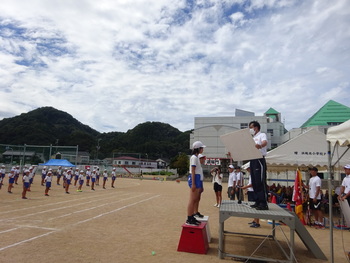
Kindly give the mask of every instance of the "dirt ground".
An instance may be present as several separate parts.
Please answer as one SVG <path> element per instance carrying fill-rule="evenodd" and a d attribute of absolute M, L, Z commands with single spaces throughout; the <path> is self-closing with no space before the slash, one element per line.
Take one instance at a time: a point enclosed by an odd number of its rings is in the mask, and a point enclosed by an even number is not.
<path fill-rule="evenodd" d="M 76 192 L 76 188 L 71 187 L 70 194 L 66 194 L 62 187 L 54 184 L 48 196 L 44 196 L 44 188 L 36 178 L 31 192 L 27 193 L 28 200 L 21 199 L 22 185 L 14 185 L 13 194 L 7 193 L 7 183 L 0 191 L 0 262 L 86 262 L 229 262 L 233 262 L 232 258 L 219 259 L 217 250 L 218 246 L 218 227 L 219 209 L 213 206 L 215 199 L 211 183 L 205 183 L 205 188 L 200 205 L 200 212 L 209 216 L 209 222 L 212 239 L 207 254 L 196 254 L 177 251 L 183 224 L 186 218 L 186 210 L 189 192 L 186 182 L 132 179 L 128 178 L 117 178 L 116 188 L 97 186 L 95 192 L 83 186 L 83 192 Z M 225 251 L 234 254 L 248 256 L 264 240 L 251 237 L 240 237 L 228 236 L 225 240 Z M 225 230 L 231 227 L 236 231 L 266 235 L 271 234 L 271 225 L 265 221 L 261 222 L 261 228 L 253 229 L 247 224 L 251 219 L 230 217 L 225 223 Z M 350 231 L 334 229 L 334 252 L 335 262 L 346 262 L 345 251 L 350 251 Z M 329 229 L 322 230 L 306 227 L 328 258 L 330 254 Z M 315 259 L 307 249 L 297 235 L 295 235 L 295 252 L 297 262 L 328 262 Z M 274 242 L 266 240 L 260 248 L 270 256 L 276 254 L 277 249 Z M 284 242 L 285 236 L 289 237 L 289 228 L 281 225 L 276 231 L 278 238 Z"/>

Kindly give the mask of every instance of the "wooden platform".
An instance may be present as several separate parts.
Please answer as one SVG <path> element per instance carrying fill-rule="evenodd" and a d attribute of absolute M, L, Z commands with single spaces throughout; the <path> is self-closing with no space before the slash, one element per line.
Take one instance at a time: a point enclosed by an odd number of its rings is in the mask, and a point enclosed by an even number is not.
<path fill-rule="evenodd" d="M 269 210 L 257 210 L 249 206 L 253 204 L 252 202 L 242 202 L 242 204 L 238 204 L 237 201 L 224 200 L 220 207 L 219 216 L 219 241 L 218 254 L 219 258 L 230 257 L 272 262 L 286 262 L 291 263 L 294 259 L 294 235 L 296 231 L 308 249 L 318 258 L 325 259 L 324 255 L 303 225 L 299 221 L 295 214 L 284 209 L 273 203 L 269 203 Z M 229 254 L 224 251 L 224 238 L 225 234 L 237 234 L 241 235 L 267 237 L 265 236 L 246 233 L 240 233 L 225 231 L 224 228 L 224 222 L 230 217 L 258 218 L 261 219 L 272 220 L 272 235 L 267 236 L 274 240 L 286 258 L 285 260 L 262 257 L 256 257 L 250 256 Z M 290 236 L 288 244 L 289 251 L 285 251 L 276 238 L 275 233 L 275 221 L 281 221 L 289 227 L 290 232 Z"/>

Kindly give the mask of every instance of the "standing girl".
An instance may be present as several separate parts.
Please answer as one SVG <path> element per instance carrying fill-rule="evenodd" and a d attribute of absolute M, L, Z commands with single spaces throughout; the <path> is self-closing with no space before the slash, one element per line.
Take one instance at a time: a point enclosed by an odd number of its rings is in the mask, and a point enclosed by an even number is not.
<path fill-rule="evenodd" d="M 23 180 L 23 184 L 22 199 L 27 199 L 26 194 L 28 190 L 30 187 L 30 179 L 31 179 L 30 175 L 30 171 L 28 170 L 27 169 L 24 173 Z"/>
<path fill-rule="evenodd" d="M 114 185 L 116 178 L 116 168 L 113 168 L 112 172 L 111 176 L 112 174 L 111 180 L 112 178 L 111 187 L 114 188 L 115 188 Z"/>
<path fill-rule="evenodd" d="M 216 197 L 216 205 L 213 205 L 219 208 L 221 204 L 222 200 L 222 182 L 223 174 L 221 173 L 221 169 L 220 167 L 216 167 L 211 170 L 211 174 L 213 177 L 214 190 Z"/>
<path fill-rule="evenodd" d="M 49 196 L 49 194 L 48 193 L 51 187 L 52 177 L 52 173 L 53 172 L 49 171 L 46 176 L 44 180 L 46 188 L 45 191 L 45 196 Z"/>
<path fill-rule="evenodd" d="M 106 189 L 105 185 L 107 180 L 108 180 L 108 173 L 106 168 L 103 173 L 103 189 Z"/>
<path fill-rule="evenodd" d="M 8 189 L 8 193 L 12 193 L 13 183 L 14 185 L 15 179 L 15 170 L 13 166 L 12 168 L 9 174 L 8 173 L 9 182 Z"/>
<path fill-rule="evenodd" d="M 200 192 L 203 188 L 203 183 L 201 180 L 201 172 L 202 174 L 200 161 L 197 155 L 201 154 L 206 146 L 200 141 L 197 141 L 193 143 L 192 151 L 192 155 L 190 159 L 190 173 L 188 177 L 188 184 L 190 188 L 190 196 L 187 209 L 187 216 L 186 225 L 192 225 L 197 226 L 201 223 L 194 217 L 194 213 L 195 207 L 198 207 L 198 203 L 200 198 Z"/>
<path fill-rule="evenodd" d="M 78 189 L 77 190 L 78 192 L 82 192 L 82 186 L 84 183 L 84 172 L 85 171 L 81 170 L 78 177 L 79 185 Z"/>

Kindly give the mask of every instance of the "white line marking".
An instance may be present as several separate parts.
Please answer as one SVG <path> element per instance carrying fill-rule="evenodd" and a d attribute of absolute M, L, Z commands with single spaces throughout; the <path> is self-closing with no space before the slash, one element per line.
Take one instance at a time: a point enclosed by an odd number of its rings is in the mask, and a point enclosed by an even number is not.
<path fill-rule="evenodd" d="M 2 251 L 9 248 L 14 247 L 21 244 L 34 240 L 38 238 L 40 238 L 51 234 L 57 231 L 52 231 L 38 236 L 33 237 L 29 239 L 23 240 L 19 242 L 13 244 L 0 248 L 0 251 Z"/>
<path fill-rule="evenodd" d="M 161 195 L 157 195 L 157 196 L 150 197 L 150 198 L 139 201 L 135 203 L 130 204 L 116 209 L 111 211 L 100 214 L 96 216 L 92 217 L 88 219 L 83 220 L 73 224 L 71 224 L 72 226 L 87 222 L 103 216 L 119 211 L 133 206 L 144 202 L 147 201 L 151 200 L 151 199 L 159 197 Z"/>
<path fill-rule="evenodd" d="M 24 210 L 29 210 L 35 209 L 40 207 L 51 206 L 55 206 L 59 204 L 67 203 L 71 203 L 73 201 L 77 201 L 75 200 L 65 200 L 67 201 L 63 201 L 54 203 L 48 203 L 36 206 L 22 208 L 20 209 L 15 209 L 7 211 L 0 212 L 0 214 L 4 214 L 21 211 Z M 90 196 L 88 197 L 84 196 L 80 196 L 82 197 L 77 199 L 77 200 L 82 199 L 86 200 L 89 199 L 96 199 L 96 196 Z M 111 193 L 109 194 L 105 194 L 109 196 L 110 195 L 115 196 L 115 193 Z M 104 199 L 99 199 L 99 200 L 103 200 Z M 97 200 L 93 200 L 93 201 L 97 201 Z M 109 198 L 104 198 L 107 199 Z M 11 207 L 13 207 L 12 205 Z"/>
<path fill-rule="evenodd" d="M 0 232 L 0 234 L 12 231 L 16 230 L 20 227 L 15 227 L 17 228 L 14 228 L 6 230 Z"/>
<path fill-rule="evenodd" d="M 76 203 L 72 205 L 68 206 L 60 207 L 55 208 L 42 211 L 29 214 L 28 214 L 21 216 L 9 218 L 5 218 L 1 220 L 6 221 L 11 221 L 16 219 L 23 218 L 31 216 L 45 213 L 54 211 L 61 210 L 67 208 L 69 208 L 82 205 L 84 204 L 88 204 L 92 202 L 100 202 L 100 201 L 105 199 L 109 199 L 110 198 L 106 198 L 102 199 L 98 199 L 81 203 Z M 70 203 L 72 203 L 72 200 L 70 200 Z"/>
<path fill-rule="evenodd" d="M 0 248 L 0 251 L 20 245 L 24 243 L 26 243 L 39 238 L 44 237 L 56 232 L 61 231 L 71 226 L 75 226 L 101 217 L 107 215 L 133 206 L 150 200 L 156 198 L 160 196 L 161 195 L 157 195 L 149 198 L 127 205 L 111 211 L 104 213 L 98 215 L 81 221 L 79 221 L 66 227 L 65 228 L 54 231 L 51 231 L 47 233 L 33 237 L 29 239 L 23 240 L 19 242 Z"/>
<path fill-rule="evenodd" d="M 59 216 L 47 219 L 48 220 L 55 220 L 60 218 L 69 216 L 74 214 L 83 212 L 87 211 L 104 206 L 109 205 L 111 204 L 120 202 L 135 198 L 143 196 L 144 195 L 137 195 L 139 196 L 135 196 L 123 199 L 108 203 L 106 203 L 96 206 L 81 210 L 74 211 L 74 212 Z"/>

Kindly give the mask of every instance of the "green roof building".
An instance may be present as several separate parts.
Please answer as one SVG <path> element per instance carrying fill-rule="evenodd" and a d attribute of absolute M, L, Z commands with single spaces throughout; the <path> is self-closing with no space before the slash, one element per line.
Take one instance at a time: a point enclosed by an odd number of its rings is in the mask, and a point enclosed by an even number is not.
<path fill-rule="evenodd" d="M 346 106 L 336 102 L 332 100 L 330 100 L 322 107 L 311 117 L 303 124 L 302 124 L 300 128 L 303 128 L 315 126 L 333 126 L 338 125 L 350 119 L 350 108 Z"/>

